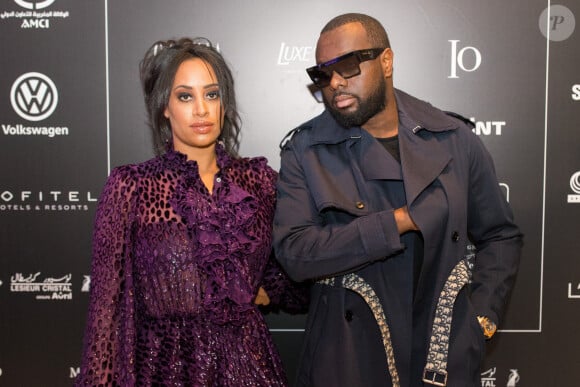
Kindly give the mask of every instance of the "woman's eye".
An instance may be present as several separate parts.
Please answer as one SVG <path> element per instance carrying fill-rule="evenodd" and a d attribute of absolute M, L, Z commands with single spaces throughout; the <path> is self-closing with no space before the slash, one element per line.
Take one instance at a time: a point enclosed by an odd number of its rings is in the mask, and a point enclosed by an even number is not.
<path fill-rule="evenodd" d="M 192 98 L 192 96 L 190 94 L 186 93 L 181 93 L 178 95 L 178 99 L 181 101 L 186 102 L 191 100 Z"/>
<path fill-rule="evenodd" d="M 214 91 L 210 91 L 206 94 L 206 98 L 212 100 L 219 99 L 220 96 L 219 91 L 220 90 L 216 90 Z"/>

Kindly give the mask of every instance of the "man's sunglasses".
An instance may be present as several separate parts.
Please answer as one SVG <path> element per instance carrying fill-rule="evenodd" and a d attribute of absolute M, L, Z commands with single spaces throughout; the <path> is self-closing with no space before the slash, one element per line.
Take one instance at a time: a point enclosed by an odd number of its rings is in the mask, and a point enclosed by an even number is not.
<path fill-rule="evenodd" d="M 371 49 L 366 49 L 353 51 L 328 61 L 306 69 L 307 72 L 314 84 L 320 88 L 323 88 L 329 85 L 334 72 L 338 73 L 343 78 L 347 79 L 359 75 L 361 72 L 359 64 L 363 62 L 375 59 L 386 49 L 384 48 L 373 48 Z"/>

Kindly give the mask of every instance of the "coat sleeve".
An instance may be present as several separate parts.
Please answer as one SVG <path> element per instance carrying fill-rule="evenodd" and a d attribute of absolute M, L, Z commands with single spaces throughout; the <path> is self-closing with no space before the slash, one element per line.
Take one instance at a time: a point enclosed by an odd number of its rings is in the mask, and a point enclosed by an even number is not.
<path fill-rule="evenodd" d="M 127 166 L 113 170 L 107 181 L 97 207 L 93 237 L 91 278 L 89 308 L 86 325 L 80 375 L 76 378 L 75 385 L 134 385 L 134 306 L 132 283 L 131 227 L 135 204 L 136 188 Z"/>
<path fill-rule="evenodd" d="M 278 196 L 274 222 L 274 248 L 277 258 L 289 275 L 295 280 L 299 281 L 331 276 L 354 271 L 374 261 L 383 259 L 403 249 L 392 209 L 352 218 L 346 223 L 326 222 L 324 217 L 316 206 L 309 183 L 310 179 L 321 179 L 324 166 L 318 163 L 316 156 L 308 154 L 308 161 L 305 161 L 305 148 L 300 143 L 301 138 L 294 138 L 285 145 L 281 155 L 281 168 L 278 183 Z"/>
<path fill-rule="evenodd" d="M 309 284 L 305 282 L 296 282 L 291 279 L 276 260 L 272 251 L 266 263 L 260 285 L 266 292 L 270 300 L 270 305 L 259 308 L 265 313 L 283 311 L 289 313 L 306 313 L 309 301 Z M 264 162 L 260 167 L 262 171 L 261 181 L 263 182 L 262 190 L 263 204 L 269 216 L 269 220 L 272 221 L 276 200 L 276 184 L 278 175 L 275 171 L 265 164 L 265 159 Z"/>
<path fill-rule="evenodd" d="M 512 211 L 506 199 L 499 186 L 492 158 L 478 137 L 472 134 L 473 141 L 470 142 L 469 151 L 470 164 L 469 173 L 468 220 L 468 230 L 470 237 L 476 248 L 476 258 L 473 270 L 471 299 L 477 315 L 486 316 L 493 320 L 496 324 L 500 323 L 503 310 L 514 282 L 519 265 L 523 236 L 514 221 Z"/>

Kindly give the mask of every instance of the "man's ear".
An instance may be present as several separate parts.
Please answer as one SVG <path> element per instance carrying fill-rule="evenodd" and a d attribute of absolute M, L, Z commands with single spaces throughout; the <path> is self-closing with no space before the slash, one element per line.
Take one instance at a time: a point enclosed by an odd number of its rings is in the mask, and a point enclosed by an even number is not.
<path fill-rule="evenodd" d="M 392 77 L 393 73 L 393 64 L 394 54 L 391 48 L 386 48 L 381 55 L 380 58 L 383 69 L 384 74 L 386 78 L 391 77 Z"/>

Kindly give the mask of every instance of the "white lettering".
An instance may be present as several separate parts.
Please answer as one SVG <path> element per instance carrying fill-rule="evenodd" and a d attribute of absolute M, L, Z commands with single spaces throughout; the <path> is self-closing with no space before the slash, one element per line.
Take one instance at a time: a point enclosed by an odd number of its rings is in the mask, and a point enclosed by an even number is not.
<path fill-rule="evenodd" d="M 281 45 L 277 65 L 287 65 L 293 62 L 305 62 L 310 61 L 313 48 L 309 46 L 289 46 L 282 42 Z"/>
<path fill-rule="evenodd" d="M 572 99 L 575 101 L 580 101 L 580 84 L 576 84 L 572 86 Z"/>
<path fill-rule="evenodd" d="M 49 19 L 23 19 L 22 21 L 21 28 L 34 28 L 38 29 L 40 28 L 47 29 L 50 27 L 49 23 Z"/>
<path fill-rule="evenodd" d="M 462 70 L 466 72 L 472 72 L 478 69 L 481 64 L 482 60 L 482 56 L 478 49 L 474 47 L 468 46 L 461 49 L 457 52 L 457 44 L 461 41 L 457 40 L 448 40 L 451 44 L 451 73 L 447 78 L 460 78 L 457 74 L 457 66 Z M 471 68 L 466 67 L 464 61 L 464 54 L 469 51 L 473 52 L 474 58 L 474 62 Z"/>

